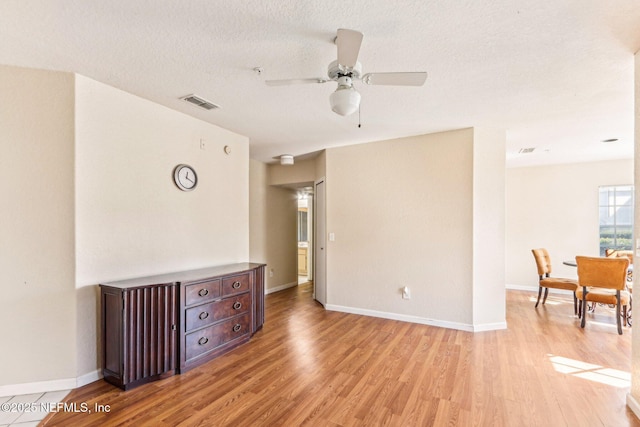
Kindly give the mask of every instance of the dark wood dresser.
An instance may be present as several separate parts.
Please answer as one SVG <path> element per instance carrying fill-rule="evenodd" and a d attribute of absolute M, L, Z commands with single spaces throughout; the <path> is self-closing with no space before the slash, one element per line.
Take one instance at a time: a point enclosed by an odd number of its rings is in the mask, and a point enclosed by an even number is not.
<path fill-rule="evenodd" d="M 240 263 L 228 265 L 132 279 L 101 284 L 101 307 L 103 374 L 105 380 L 126 390 L 139 385 L 185 371 L 214 358 L 246 342 L 264 324 L 264 264 Z"/>

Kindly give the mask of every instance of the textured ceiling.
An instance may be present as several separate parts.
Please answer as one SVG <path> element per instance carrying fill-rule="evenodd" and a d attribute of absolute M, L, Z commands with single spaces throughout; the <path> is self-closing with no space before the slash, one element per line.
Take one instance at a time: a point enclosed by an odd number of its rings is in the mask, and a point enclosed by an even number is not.
<path fill-rule="evenodd" d="M 507 132 L 507 162 L 511 166 L 633 157 L 634 54 L 640 47 L 640 0 L 572 0 L 437 1 L 419 0 L 373 1 L 209 0 L 113 0 L 101 2 L 81 0 L 3 0 L 0 4 L 0 63 L 5 64 L 76 72 L 250 137 L 251 157 L 266 162 L 283 153 L 299 156 L 330 147 L 475 126 L 503 129 Z M 424 87 L 356 86 L 362 96 L 360 129 L 357 114 L 343 118 L 330 111 L 329 98 L 335 83 L 266 87 L 264 79 L 325 77 L 328 64 L 336 58 L 335 35 L 337 28 L 355 29 L 365 33 L 359 59 L 365 72 L 426 71 L 430 74 Z M 202 111 L 177 98 L 194 93 L 222 106 L 220 110 Z M 523 147 L 537 147 L 532 154 L 516 154 Z M 607 138 L 620 138 L 619 144 L 602 144 Z M 254 67 L 263 67 L 262 75 L 253 71 Z"/>

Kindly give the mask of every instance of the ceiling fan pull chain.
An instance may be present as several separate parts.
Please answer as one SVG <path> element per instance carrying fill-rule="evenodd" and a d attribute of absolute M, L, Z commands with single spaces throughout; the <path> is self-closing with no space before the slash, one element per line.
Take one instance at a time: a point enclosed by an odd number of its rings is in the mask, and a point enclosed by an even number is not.
<path fill-rule="evenodd" d="M 358 128 L 361 128 L 361 107 L 359 103 L 358 108 Z"/>

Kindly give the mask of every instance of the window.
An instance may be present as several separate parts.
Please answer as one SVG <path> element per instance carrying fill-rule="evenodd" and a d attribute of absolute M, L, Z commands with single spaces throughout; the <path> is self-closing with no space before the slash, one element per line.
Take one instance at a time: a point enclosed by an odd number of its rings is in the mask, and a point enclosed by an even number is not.
<path fill-rule="evenodd" d="M 308 242 L 308 236 L 307 229 L 308 231 L 307 209 L 305 208 L 300 208 L 298 211 L 298 242 Z"/>
<path fill-rule="evenodd" d="M 626 186 L 608 186 L 599 188 L 599 215 L 600 237 L 600 255 L 605 256 L 605 249 L 632 250 L 632 245 L 634 210 L 633 186 L 630 185 Z"/>

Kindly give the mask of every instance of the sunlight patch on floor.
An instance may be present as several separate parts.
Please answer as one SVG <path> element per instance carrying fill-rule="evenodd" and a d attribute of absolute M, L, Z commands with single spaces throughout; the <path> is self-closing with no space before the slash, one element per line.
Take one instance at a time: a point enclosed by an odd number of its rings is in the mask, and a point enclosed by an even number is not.
<path fill-rule="evenodd" d="M 573 304 L 573 301 L 564 300 L 558 299 L 553 299 L 549 297 L 545 303 L 544 305 L 556 305 L 569 304 Z M 529 301 L 535 303 L 537 299 L 537 297 L 529 297 Z M 542 305 L 542 301 L 541 301 L 539 306 L 541 306 Z"/>
<path fill-rule="evenodd" d="M 561 373 L 596 382 L 621 388 L 630 387 L 631 377 L 630 373 L 584 362 L 559 356 L 548 354 L 549 360 L 556 371 Z"/>

